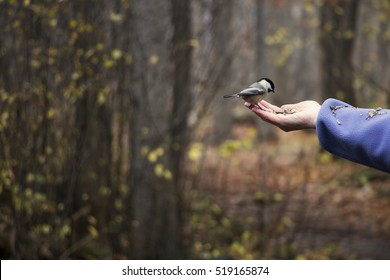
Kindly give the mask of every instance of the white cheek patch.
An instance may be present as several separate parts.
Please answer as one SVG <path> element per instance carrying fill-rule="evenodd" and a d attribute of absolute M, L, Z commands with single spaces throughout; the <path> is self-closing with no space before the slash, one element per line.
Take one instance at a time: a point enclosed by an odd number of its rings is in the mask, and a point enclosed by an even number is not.
<path fill-rule="evenodd" d="M 265 89 L 270 89 L 271 87 L 270 83 L 265 80 L 261 80 L 260 83 Z"/>

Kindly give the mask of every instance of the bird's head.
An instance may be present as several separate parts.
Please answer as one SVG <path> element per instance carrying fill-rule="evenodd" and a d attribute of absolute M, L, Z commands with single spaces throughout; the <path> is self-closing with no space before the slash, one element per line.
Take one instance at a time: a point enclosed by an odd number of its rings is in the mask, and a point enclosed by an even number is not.
<path fill-rule="evenodd" d="M 274 84 L 270 79 L 266 78 L 262 78 L 260 79 L 250 86 L 251 87 L 255 87 L 266 90 L 266 92 L 274 92 L 275 88 L 275 86 Z"/>

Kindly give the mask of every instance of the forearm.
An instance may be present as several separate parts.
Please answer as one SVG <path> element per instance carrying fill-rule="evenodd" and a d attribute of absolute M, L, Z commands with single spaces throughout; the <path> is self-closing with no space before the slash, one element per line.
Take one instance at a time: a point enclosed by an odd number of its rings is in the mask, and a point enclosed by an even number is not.
<path fill-rule="evenodd" d="M 328 99 L 323 104 L 317 118 L 316 127 L 319 140 L 323 148 L 334 154 L 352 161 L 376 168 L 390 173 L 390 110 L 385 110 L 363 109 L 353 107 L 350 105 L 334 99 Z"/>

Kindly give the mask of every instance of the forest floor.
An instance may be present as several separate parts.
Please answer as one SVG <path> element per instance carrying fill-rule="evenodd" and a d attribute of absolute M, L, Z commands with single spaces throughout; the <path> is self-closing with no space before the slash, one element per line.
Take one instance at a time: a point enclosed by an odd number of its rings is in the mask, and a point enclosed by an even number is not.
<path fill-rule="evenodd" d="M 279 131 L 275 140 L 258 143 L 254 139 L 254 128 L 246 125 L 238 125 L 233 132 L 233 139 L 217 147 L 208 147 L 203 155 L 202 164 L 197 170 L 200 175 L 196 183 L 203 193 L 211 197 L 227 216 L 239 222 L 235 225 L 243 227 L 238 242 L 242 248 L 241 254 L 229 254 L 239 258 L 297 258 L 320 259 L 390 259 L 390 175 L 342 159 L 336 158 L 320 148 L 315 133 L 305 132 L 286 133 Z M 260 235 L 261 241 L 244 242 L 254 235 Z"/>

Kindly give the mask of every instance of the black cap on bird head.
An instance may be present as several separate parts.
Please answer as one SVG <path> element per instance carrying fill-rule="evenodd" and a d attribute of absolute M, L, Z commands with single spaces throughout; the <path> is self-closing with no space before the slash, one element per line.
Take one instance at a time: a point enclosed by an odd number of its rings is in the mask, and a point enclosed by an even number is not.
<path fill-rule="evenodd" d="M 271 88 L 267 91 L 270 92 L 274 92 L 275 88 L 275 85 L 274 84 L 270 79 L 266 78 L 262 78 L 257 81 L 258 83 L 262 81 L 263 80 L 264 80 L 269 83 L 270 87 Z"/>

